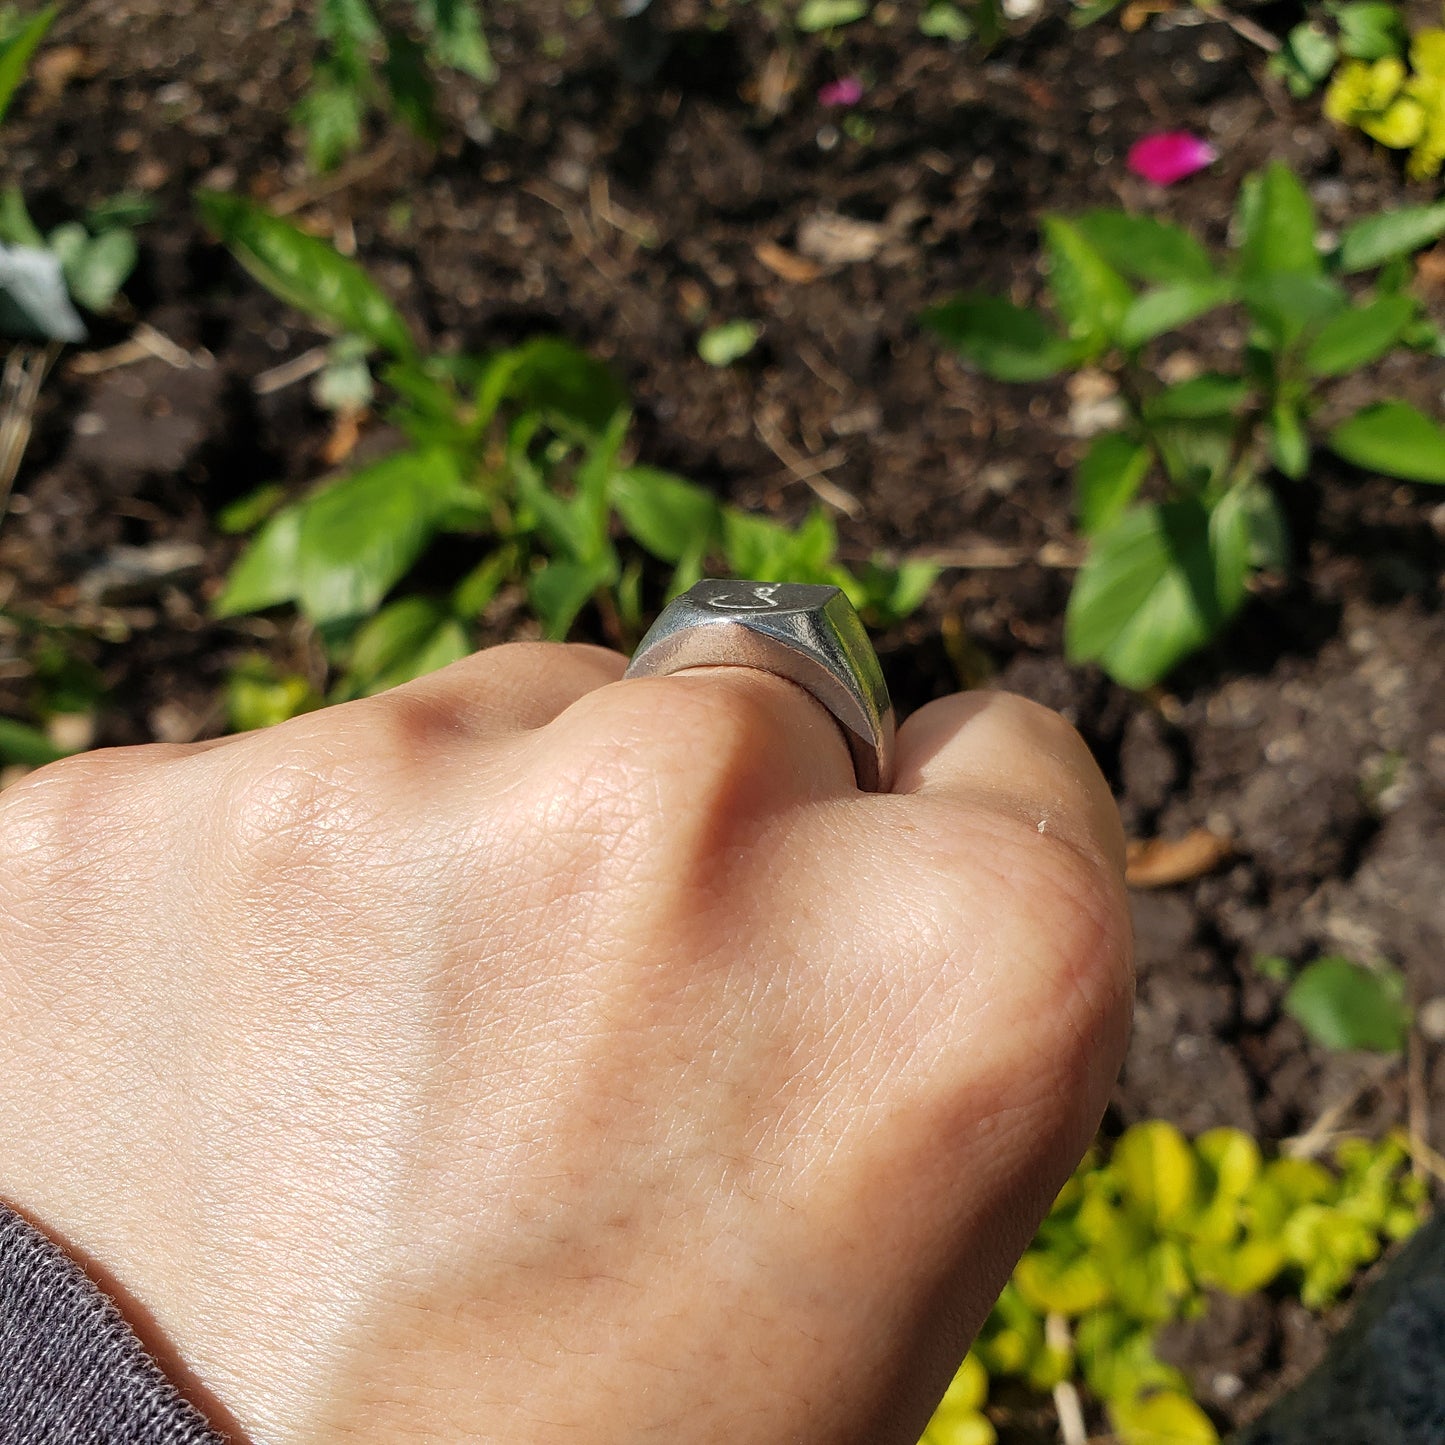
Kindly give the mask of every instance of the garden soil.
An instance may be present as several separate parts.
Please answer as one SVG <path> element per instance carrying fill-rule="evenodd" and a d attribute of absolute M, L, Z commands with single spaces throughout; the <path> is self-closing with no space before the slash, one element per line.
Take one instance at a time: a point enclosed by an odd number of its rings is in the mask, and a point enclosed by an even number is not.
<path fill-rule="evenodd" d="M 193 218 L 193 187 L 234 188 L 264 199 L 359 254 L 435 346 L 480 351 L 552 330 L 607 358 L 634 393 L 641 458 L 707 483 L 737 503 L 795 520 L 822 494 L 836 504 L 845 556 L 939 554 L 952 563 L 923 612 L 880 640 L 884 663 L 903 711 L 964 684 L 1008 686 L 1059 709 L 1083 731 L 1116 790 L 1131 838 L 1175 840 L 1209 829 L 1218 863 L 1201 877 L 1135 893 L 1140 978 L 1135 1037 L 1107 1126 L 1163 1115 L 1190 1131 L 1235 1124 L 1271 1141 L 1407 1123 L 1445 1146 L 1445 492 L 1374 480 L 1322 456 L 1308 483 L 1283 484 L 1298 568 L 1292 578 L 1266 578 L 1229 636 L 1154 692 L 1138 696 L 1062 659 L 1062 614 L 1080 547 L 1071 519 L 1068 467 L 1117 406 L 1103 378 L 1016 388 L 973 375 L 915 325 L 920 309 L 965 287 L 1034 296 L 1040 213 L 1122 204 L 1176 219 L 1221 245 L 1240 177 L 1276 157 L 1302 173 L 1328 228 L 1383 204 L 1417 201 L 1391 156 L 1336 131 L 1266 74 L 1263 53 L 1223 21 L 1134 5 L 1135 31 L 1112 20 L 1075 32 L 1048 6 L 987 55 L 920 37 L 913 8 L 889 3 L 830 43 L 792 36 L 746 5 L 721 29 L 702 6 L 661 6 L 670 44 L 650 79 L 629 78 L 603 21 L 543 2 L 491 7 L 500 81 L 483 95 L 448 85 L 440 148 L 377 130 L 359 160 L 321 181 L 306 174 L 288 112 L 303 88 L 312 45 L 303 8 L 283 0 L 86 0 L 69 6 L 6 129 L 0 176 L 21 183 L 42 227 L 126 189 L 155 200 L 128 305 L 56 368 L 0 539 L 0 601 L 28 620 L 29 640 L 0 633 L 0 713 L 24 717 L 36 700 L 34 629 L 56 640 L 48 689 L 103 687 L 95 741 L 189 740 L 221 730 L 226 672 L 247 651 L 316 672 L 316 644 L 284 619 L 208 620 L 207 607 L 239 545 L 211 524 L 219 507 L 273 480 L 299 493 L 336 463 L 389 445 L 380 422 L 346 435 L 282 369 L 325 340 L 252 284 Z M 1247 1419 L 1319 1356 L 1330 1329 L 1285 1300 L 1223 1301 L 1167 1342 L 1221 1426 Z M 1280 1010 L 1283 986 L 1255 965 L 1261 955 L 1306 962 L 1324 951 L 1389 960 L 1404 970 L 1420 1019 L 1409 1062 L 1319 1051 Z M 1205 133 L 1221 152 L 1216 167 L 1164 193 L 1128 175 L 1123 156 L 1141 133 L 1175 126 Z M 1372 383 L 1438 414 L 1445 365 L 1412 356 L 1383 363 Z M 717 370 L 696 356 L 701 330 L 740 317 L 763 323 L 761 343 L 740 364 Z M 1161 363 L 1182 377 L 1241 340 L 1214 323 L 1172 342 Z M 818 87 L 847 74 L 867 87 L 854 112 L 823 108 Z M 500 598 L 483 641 L 528 634 L 518 598 Z M 1419 272 L 1438 320 L 1445 317 L 1445 263 L 1430 257 Z M 585 616 L 580 634 L 625 644 Z"/>

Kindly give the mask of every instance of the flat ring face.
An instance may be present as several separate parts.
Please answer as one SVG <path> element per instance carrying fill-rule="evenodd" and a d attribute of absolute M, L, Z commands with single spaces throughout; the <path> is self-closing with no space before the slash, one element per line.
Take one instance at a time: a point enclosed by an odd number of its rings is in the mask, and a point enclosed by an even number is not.
<path fill-rule="evenodd" d="M 668 605 L 641 642 L 625 676 L 665 675 L 697 666 L 743 666 L 765 671 L 794 682 L 815 697 L 838 722 L 853 758 L 858 786 L 865 791 L 888 791 L 893 774 L 894 714 L 877 656 L 856 612 L 840 589 L 831 586 L 705 579 Z"/>

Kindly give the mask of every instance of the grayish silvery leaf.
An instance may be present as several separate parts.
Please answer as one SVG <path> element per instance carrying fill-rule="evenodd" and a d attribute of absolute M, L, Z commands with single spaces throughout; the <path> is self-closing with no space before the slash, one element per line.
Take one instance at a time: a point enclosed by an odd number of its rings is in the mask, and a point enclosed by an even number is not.
<path fill-rule="evenodd" d="M 47 250 L 0 244 L 0 335 L 21 339 L 38 339 L 71 343 L 83 341 L 87 334 L 83 322 L 71 302 L 59 258 Z"/>

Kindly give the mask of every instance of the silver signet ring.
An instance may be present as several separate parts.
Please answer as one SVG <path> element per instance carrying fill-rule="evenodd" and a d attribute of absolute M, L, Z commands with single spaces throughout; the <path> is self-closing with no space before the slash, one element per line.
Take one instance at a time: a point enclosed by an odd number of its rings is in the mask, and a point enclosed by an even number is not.
<path fill-rule="evenodd" d="M 859 789 L 886 793 L 892 782 L 895 716 L 878 659 L 861 621 L 845 594 L 834 586 L 703 579 L 667 606 L 643 639 L 626 672 L 626 677 L 659 676 L 701 666 L 740 666 L 768 672 L 801 686 L 828 710 L 839 724 L 851 753 Z"/>

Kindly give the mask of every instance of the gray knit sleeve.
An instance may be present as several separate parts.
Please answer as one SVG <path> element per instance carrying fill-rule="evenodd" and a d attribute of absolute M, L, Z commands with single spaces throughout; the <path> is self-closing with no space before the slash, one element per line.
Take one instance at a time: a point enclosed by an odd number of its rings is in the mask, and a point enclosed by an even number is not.
<path fill-rule="evenodd" d="M 0 1445 L 221 1445 L 223 1437 L 211 1430 L 202 1415 L 178 1394 L 144 1350 L 116 1307 L 72 1259 L 0 1202 Z"/>

